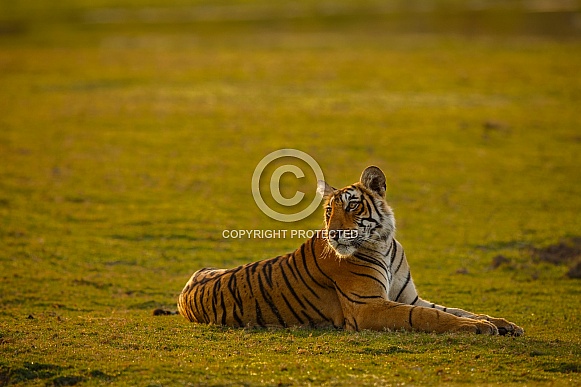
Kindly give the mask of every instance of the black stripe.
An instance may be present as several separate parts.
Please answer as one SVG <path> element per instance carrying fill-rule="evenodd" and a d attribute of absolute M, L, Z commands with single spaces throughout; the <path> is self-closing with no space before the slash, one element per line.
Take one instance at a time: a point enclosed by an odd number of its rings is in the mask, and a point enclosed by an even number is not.
<path fill-rule="evenodd" d="M 364 267 L 375 271 L 381 276 L 382 276 L 385 281 L 387 282 L 388 279 L 387 278 L 384 272 L 381 271 L 377 268 L 373 266 L 370 266 L 363 264 L 352 262 L 349 263 L 356 266 Z M 351 271 L 351 273 L 355 274 L 359 274 L 358 273 Z"/>
<path fill-rule="evenodd" d="M 418 301 L 419 297 L 419 295 L 417 295 L 413 301 L 412 300 L 411 305 L 413 305 Z"/>
<path fill-rule="evenodd" d="M 195 282 L 200 285 L 204 285 L 214 279 L 212 271 L 216 269 L 205 268 L 198 271 L 194 278 Z M 207 273 L 200 279 L 198 279 L 199 276 L 205 274 L 203 273 Z"/>
<path fill-rule="evenodd" d="M 394 237 L 394 239 L 392 239 L 392 245 L 390 249 L 391 250 L 393 250 L 392 253 L 390 260 L 390 268 L 393 264 L 394 260 L 397 253 L 397 244 Z"/>
<path fill-rule="evenodd" d="M 378 228 L 382 228 L 381 224 L 375 219 L 374 218 L 370 216 L 370 217 L 361 218 L 360 222 L 356 223 L 359 225 L 357 226 L 363 227 L 362 222 L 365 221 L 372 223 L 376 226 L 373 227 L 369 226 L 369 232 Z"/>
<path fill-rule="evenodd" d="M 380 212 L 373 198 L 371 198 L 370 197 L 369 202 L 370 200 L 374 208 L 376 213 L 378 214 L 379 218 L 379 222 L 382 223 L 384 219 L 384 215 Z"/>
<path fill-rule="evenodd" d="M 286 256 L 284 261 L 289 269 L 290 269 L 291 273 L 295 279 L 296 281 L 298 278 L 296 274 L 295 271 L 291 265 L 290 264 L 290 260 L 288 256 Z"/>
<path fill-rule="evenodd" d="M 396 301 L 396 303 L 399 299 L 404 290 L 410 282 L 411 278 L 411 274 L 412 273 L 408 272 L 408 275 L 406 280 L 403 286 L 400 290 L 397 296 L 394 301 Z"/>
<path fill-rule="evenodd" d="M 376 265 L 384 267 L 385 263 L 381 260 L 366 254 L 359 252 L 357 252 L 354 256 L 359 259 Z"/>
<path fill-rule="evenodd" d="M 401 267 L 404 260 L 404 255 L 405 257 L 403 250 L 401 253 L 401 258 L 397 267 L 392 273 L 394 275 L 398 272 Z"/>
<path fill-rule="evenodd" d="M 313 319 L 306 311 L 302 310 L 301 312 L 307 319 L 309 323 L 310 327 L 314 328 L 315 326 L 316 328 L 316 324 Z"/>
<path fill-rule="evenodd" d="M 239 288 L 237 285 L 237 279 L 235 274 L 237 272 L 235 272 L 233 273 L 232 273 L 229 281 L 228 282 L 228 289 L 236 305 L 240 310 L 243 315 L 243 301 L 241 297 L 240 298 Z"/>
<path fill-rule="evenodd" d="M 417 307 L 415 306 L 414 306 L 410 308 L 409 316 L 408 318 L 408 322 L 410 326 L 410 328 L 413 328 L 412 317 L 413 310 Z"/>
<path fill-rule="evenodd" d="M 187 295 L 185 294 L 181 294 L 181 295 L 178 299 L 178 308 L 185 313 L 187 318 L 191 321 L 193 321 L 194 320 L 192 314 L 191 308 L 189 308 L 187 303 L 185 302 L 186 300 Z"/>
<path fill-rule="evenodd" d="M 389 253 L 390 249 L 385 253 L 379 250 L 377 250 L 370 246 L 366 247 L 366 249 L 372 252 L 382 256 L 382 258 L 386 258 L 388 253 Z M 386 263 L 384 259 L 379 260 L 384 263 Z"/>
<path fill-rule="evenodd" d="M 270 296 L 266 291 L 262 282 L 261 276 L 260 275 L 258 276 L 259 288 L 260 290 L 263 298 L 266 303 L 270 308 L 273 313 L 276 317 L 280 325 L 284 327 L 288 327 L 287 326 L 278 309 L 272 300 Z"/>
<path fill-rule="evenodd" d="M 306 243 L 305 243 L 300 247 L 300 252 L 303 264 L 305 271 L 312 281 L 320 287 L 324 288 L 328 288 L 327 287 L 321 284 L 313 277 L 308 268 L 306 259 L 305 250 Z M 314 262 L 318 265 L 316 261 L 316 257 L 315 256 Z M 314 240 L 315 239 L 311 239 L 312 244 Z M 319 298 L 318 295 L 317 298 Z"/>
<path fill-rule="evenodd" d="M 300 299 L 291 285 L 284 270 L 283 269 L 281 265 L 280 269 L 283 279 L 288 289 L 292 295 L 299 304 L 304 310 L 305 306 Z"/>
<path fill-rule="evenodd" d="M 288 308 L 301 325 L 305 323 L 304 322 L 295 311 L 293 307 L 292 307 L 287 299 L 284 295 L 285 294 L 281 294 L 281 296 L 283 299 Z"/>
<path fill-rule="evenodd" d="M 212 321 L 215 323 L 217 323 L 218 319 L 217 315 L 217 311 L 216 304 L 214 299 L 211 300 L 211 304 L 213 315 L 214 317 Z"/>
<path fill-rule="evenodd" d="M 251 282 L 251 278 L 253 274 L 251 274 L 251 268 L 257 264 L 255 263 L 256 264 L 248 265 L 246 266 L 245 270 L 245 274 L 248 287 L 250 292 L 251 298 L 255 298 L 253 291 L 252 283 Z"/>
<path fill-rule="evenodd" d="M 371 208 L 371 207 L 369 203 L 369 200 L 363 200 L 362 202 L 365 209 L 368 215 L 365 217 L 361 219 L 363 220 L 367 220 L 367 221 L 375 223 L 377 226 L 378 222 L 374 217 Z"/>
<path fill-rule="evenodd" d="M 225 305 L 224 297 L 224 293 L 222 291 L 221 293 L 221 297 L 222 315 L 221 324 L 224 325 L 226 325 L 226 321 L 227 313 Z"/>
<path fill-rule="evenodd" d="M 324 272 L 323 272 L 318 263 L 317 258 L 315 252 L 315 248 L 314 243 L 315 243 L 314 239 L 315 238 L 311 239 L 311 254 L 312 254 L 315 265 L 321 274 L 322 274 L 332 283 L 334 283 L 334 280 L 328 275 Z M 324 288 L 329 289 L 329 286 L 325 286 L 318 283 L 316 283 L 320 286 Z"/>
<path fill-rule="evenodd" d="M 384 262 L 378 259 L 361 253 L 358 253 L 354 255 L 354 256 L 359 259 L 372 265 L 378 266 L 382 268 L 386 273 L 388 272 L 388 268 Z"/>
<path fill-rule="evenodd" d="M 359 331 L 359 328 L 357 322 L 355 318 L 353 318 L 353 324 L 356 331 Z"/>
<path fill-rule="evenodd" d="M 264 262 L 262 273 L 263 273 L 266 281 L 271 289 L 272 289 L 273 285 L 272 280 L 272 266 L 273 260 L 269 260 Z"/>
<path fill-rule="evenodd" d="M 393 243 L 395 240 L 395 238 L 392 238 L 392 243 L 390 243 L 390 245 L 388 249 L 385 253 L 386 254 L 382 254 L 386 257 L 387 257 L 393 248 L 394 243 Z M 390 263 L 391 265 L 391 262 Z"/>
<path fill-rule="evenodd" d="M 213 287 L 212 290 L 212 294 L 211 301 L 212 309 L 214 316 L 214 322 L 217 322 L 218 320 L 216 304 L 220 292 L 221 284 L 221 278 L 218 278 L 215 282 Z"/>
<path fill-rule="evenodd" d="M 244 301 L 241 295 L 240 294 L 240 288 L 237 288 L 236 294 L 236 298 L 239 302 L 237 305 L 239 309 L 241 314 L 244 315 Z"/>
<path fill-rule="evenodd" d="M 234 318 L 238 324 L 238 326 L 243 327 L 244 325 L 242 321 L 236 312 L 236 305 L 233 306 L 233 311 L 232 313 Z"/>
<path fill-rule="evenodd" d="M 182 305 L 182 310 L 185 311 L 186 314 L 189 320 L 192 321 L 197 320 L 193 312 L 190 307 L 185 308 L 184 309 Z"/>
<path fill-rule="evenodd" d="M 205 308 L 204 303 L 204 298 L 203 296 L 204 292 L 208 289 L 204 288 L 203 288 L 201 293 L 200 296 L 200 300 L 199 304 L 201 305 L 202 311 L 203 322 L 205 323 L 209 323 L 210 321 L 210 319 L 208 313 Z"/>
<path fill-rule="evenodd" d="M 296 271 L 301 281 L 306 288 L 318 299 L 320 299 L 320 296 L 307 284 L 300 271 L 297 265 L 296 267 L 295 265 Z M 294 260 L 296 266 L 296 255 L 293 256 Z"/>
<path fill-rule="evenodd" d="M 380 298 L 378 299 L 383 299 L 383 297 L 379 295 L 362 295 L 352 292 L 351 293 L 351 294 L 357 297 L 364 299 L 375 299 Z"/>
<path fill-rule="evenodd" d="M 265 321 L 264 321 L 258 300 L 255 299 L 255 300 L 256 320 L 257 324 L 262 327 L 266 327 Z"/>
<path fill-rule="evenodd" d="M 305 299 L 305 300 L 322 319 L 326 321 L 332 321 L 332 320 L 328 318 L 328 317 L 321 313 L 321 311 L 306 298 Z"/>
<path fill-rule="evenodd" d="M 348 320 L 346 317 L 344 320 L 344 327 L 346 328 L 350 326 L 352 326 L 354 328 L 356 327 L 349 321 Z"/>
<path fill-rule="evenodd" d="M 366 304 L 366 302 L 355 300 L 351 298 L 345 293 L 340 289 L 340 287 L 335 284 L 335 289 L 341 293 L 341 295 L 351 302 L 358 304 Z"/>
<path fill-rule="evenodd" d="M 198 285 L 196 285 L 195 288 L 194 294 L 192 295 L 192 299 L 195 301 L 192 303 L 194 307 L 195 305 L 195 313 L 199 315 L 199 306 L 202 302 L 202 299 L 198 300 L 198 292 L 199 292 L 201 287 Z M 190 296 L 191 294 L 191 290 L 189 294 Z"/>
<path fill-rule="evenodd" d="M 358 273 L 351 271 L 349 272 L 357 276 L 366 277 L 371 279 L 375 281 L 381 285 L 386 292 L 387 292 L 387 288 L 385 284 L 380 280 L 371 275 L 363 273 Z"/>

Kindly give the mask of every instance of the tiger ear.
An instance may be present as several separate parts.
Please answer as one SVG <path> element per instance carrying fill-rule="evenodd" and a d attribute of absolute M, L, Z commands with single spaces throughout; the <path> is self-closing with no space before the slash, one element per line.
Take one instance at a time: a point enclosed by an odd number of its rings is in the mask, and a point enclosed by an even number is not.
<path fill-rule="evenodd" d="M 317 183 L 317 193 L 323 197 L 325 199 L 332 195 L 335 190 L 336 189 L 332 187 L 322 180 L 318 180 Z"/>
<path fill-rule="evenodd" d="M 375 166 L 368 166 L 363 172 L 360 179 L 360 183 L 367 188 L 372 191 L 376 193 L 382 197 L 384 197 L 386 192 L 386 179 L 384 174 L 381 169 Z"/>

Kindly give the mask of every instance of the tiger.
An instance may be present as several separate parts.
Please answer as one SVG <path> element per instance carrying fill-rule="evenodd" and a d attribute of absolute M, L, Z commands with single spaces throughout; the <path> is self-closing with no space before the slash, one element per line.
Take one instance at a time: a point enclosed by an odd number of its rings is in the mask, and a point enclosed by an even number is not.
<path fill-rule="evenodd" d="M 270 327 L 294 327 L 335 328 L 350 331 L 373 330 L 377 331 L 466 332 L 478 334 L 520 336 L 525 332 L 522 328 L 504 319 L 435 304 L 420 298 L 414 284 L 403 247 L 395 238 L 396 227 L 393 211 L 386 201 L 386 177 L 380 168 L 371 165 L 362 172 L 359 182 L 337 190 L 323 181 L 317 181 L 317 191 L 324 200 L 324 227 L 293 252 L 229 269 L 203 268 L 193 274 L 178 297 L 178 312 L 190 322 L 247 328 Z"/>

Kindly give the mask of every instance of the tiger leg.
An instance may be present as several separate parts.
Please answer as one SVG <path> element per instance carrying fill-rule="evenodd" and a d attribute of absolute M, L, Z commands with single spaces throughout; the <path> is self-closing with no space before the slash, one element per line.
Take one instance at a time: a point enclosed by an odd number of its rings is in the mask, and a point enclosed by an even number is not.
<path fill-rule="evenodd" d="M 380 331 L 385 329 L 394 330 L 412 330 L 441 333 L 448 332 L 464 332 L 488 334 L 493 335 L 498 334 L 498 328 L 488 321 L 460 317 L 435 309 L 398 303 L 385 300 L 370 303 L 351 306 L 350 313 L 345 313 L 345 327 L 349 330 L 356 330 L 367 329 Z"/>
<path fill-rule="evenodd" d="M 476 314 L 457 308 L 449 308 L 426 301 L 418 297 L 413 305 L 439 310 L 459 317 L 488 321 L 496 326 L 500 335 L 509 335 L 520 336 L 524 333 L 524 329 L 510 322 L 503 318 L 497 318 L 482 314 Z"/>
<path fill-rule="evenodd" d="M 399 272 L 394 275 L 393 285 L 390 289 L 389 295 L 392 300 L 410 305 L 434 309 L 459 317 L 480 320 L 488 321 L 496 326 L 500 335 L 510 335 L 519 336 L 523 334 L 524 330 L 520 327 L 502 318 L 494 318 L 486 315 L 470 313 L 461 309 L 453 308 L 449 308 L 429 302 L 420 298 L 418 294 L 409 270 L 409 267 L 404 255 L 402 266 L 404 269 L 401 274 Z M 407 272 L 407 277 L 402 274 Z"/>

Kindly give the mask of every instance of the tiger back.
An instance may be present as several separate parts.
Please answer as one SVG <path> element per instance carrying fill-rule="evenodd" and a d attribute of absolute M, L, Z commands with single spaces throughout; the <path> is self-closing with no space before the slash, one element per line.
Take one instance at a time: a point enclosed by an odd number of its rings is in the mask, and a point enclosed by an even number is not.
<path fill-rule="evenodd" d="M 226 270 L 208 268 L 202 269 L 193 274 L 179 297 L 178 308 L 179 312 L 191 321 L 241 327 L 256 326 L 280 326 L 343 327 L 343 315 L 335 289 L 333 280 L 327 276 L 323 270 L 328 268 L 330 261 L 314 258 L 322 256 L 326 243 L 323 239 L 312 238 L 292 253 Z"/>

